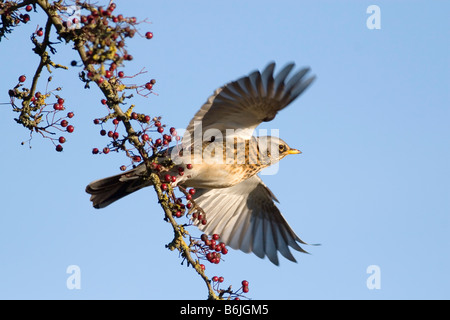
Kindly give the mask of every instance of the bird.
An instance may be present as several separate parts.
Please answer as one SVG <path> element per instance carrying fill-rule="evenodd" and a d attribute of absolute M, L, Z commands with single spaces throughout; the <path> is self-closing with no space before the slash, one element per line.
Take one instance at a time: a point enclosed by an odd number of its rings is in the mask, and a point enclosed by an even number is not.
<path fill-rule="evenodd" d="M 288 63 L 275 75 L 275 62 L 270 62 L 262 71 L 256 70 L 215 90 L 188 124 L 180 145 L 167 149 L 170 159 L 186 170 L 182 176 L 177 176 L 175 167 L 168 172 L 178 177 L 172 185 L 187 188 L 192 186 L 196 191 L 191 200 L 206 213 L 207 223 L 195 223 L 201 231 L 208 235 L 219 234 L 222 241 L 232 248 L 248 253 L 252 252 L 259 258 L 267 257 L 274 265 L 279 265 L 278 252 L 290 261 L 297 262 L 289 247 L 299 252 L 308 253 L 299 245 L 307 245 L 291 228 L 275 203 L 279 201 L 258 175 L 261 170 L 276 163 L 288 155 L 301 153 L 276 136 L 254 136 L 254 130 L 263 122 L 268 122 L 274 119 L 279 111 L 284 109 L 309 87 L 315 79 L 314 75 L 310 76 L 310 67 L 305 67 L 296 72 L 292 73 L 296 63 Z M 152 184 L 148 176 L 148 171 L 143 163 L 124 173 L 91 182 L 86 189 L 95 208 L 103 208 L 127 195 Z"/>

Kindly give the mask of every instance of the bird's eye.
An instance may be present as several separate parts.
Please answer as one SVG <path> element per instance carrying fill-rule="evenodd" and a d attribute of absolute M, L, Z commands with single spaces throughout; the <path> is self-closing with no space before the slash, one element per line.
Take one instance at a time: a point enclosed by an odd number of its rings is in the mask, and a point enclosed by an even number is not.
<path fill-rule="evenodd" d="M 279 151 L 281 152 L 285 152 L 286 150 L 286 146 L 281 144 L 279 146 Z"/>

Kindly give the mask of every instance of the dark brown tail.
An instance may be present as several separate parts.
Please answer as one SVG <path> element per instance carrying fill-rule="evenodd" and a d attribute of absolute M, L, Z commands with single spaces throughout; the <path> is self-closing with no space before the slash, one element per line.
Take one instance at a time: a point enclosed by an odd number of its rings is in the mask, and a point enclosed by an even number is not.
<path fill-rule="evenodd" d="M 151 185 L 151 181 L 143 179 L 143 175 L 145 172 L 145 166 L 139 166 L 124 173 L 98 180 L 91 182 L 86 188 L 87 193 L 92 194 L 90 199 L 93 203 L 94 208 L 103 208 L 116 201 L 144 187 Z"/>

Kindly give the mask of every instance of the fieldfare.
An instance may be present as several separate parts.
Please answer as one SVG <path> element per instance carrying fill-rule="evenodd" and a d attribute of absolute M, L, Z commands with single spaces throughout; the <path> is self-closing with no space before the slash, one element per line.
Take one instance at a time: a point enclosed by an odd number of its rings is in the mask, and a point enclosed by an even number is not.
<path fill-rule="evenodd" d="M 271 262 L 278 265 L 278 251 L 289 260 L 296 261 L 288 247 L 306 253 L 298 244 L 305 244 L 290 227 L 275 204 L 278 200 L 256 174 L 263 169 L 278 162 L 287 155 L 300 153 L 300 151 L 289 147 L 286 142 L 275 136 L 254 136 L 253 132 L 260 123 L 273 120 L 278 112 L 286 107 L 302 93 L 314 80 L 314 76 L 307 76 L 310 69 L 304 68 L 290 76 L 294 63 L 287 64 L 276 76 L 274 75 L 275 63 L 271 63 L 261 72 L 255 71 L 218 89 L 214 93 L 194 116 L 187 128 L 181 144 L 167 150 L 172 161 L 177 164 L 172 173 L 178 179 L 172 184 L 197 189 L 192 200 L 206 213 L 207 221 L 205 225 L 197 223 L 198 227 L 209 235 L 216 233 L 220 235 L 222 241 L 232 248 L 254 253 L 262 259 L 267 255 Z M 102 208 L 123 197 L 144 187 L 151 185 L 145 165 L 141 164 L 130 171 L 92 182 L 86 187 L 95 208 Z M 193 167 L 180 177 L 176 171 L 179 166 L 185 168 L 190 163 Z"/>

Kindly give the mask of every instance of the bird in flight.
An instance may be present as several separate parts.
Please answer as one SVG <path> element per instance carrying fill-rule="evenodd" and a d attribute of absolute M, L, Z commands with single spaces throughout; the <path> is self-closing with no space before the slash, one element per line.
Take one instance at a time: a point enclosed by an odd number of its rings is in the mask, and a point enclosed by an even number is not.
<path fill-rule="evenodd" d="M 291 63 L 286 65 L 275 75 L 275 63 L 271 62 L 262 72 L 256 71 L 218 88 L 194 116 L 187 128 L 180 146 L 172 147 L 169 151 L 170 159 L 183 168 L 189 166 L 184 175 L 179 176 L 176 168 L 168 170 L 178 179 L 172 184 L 184 187 L 192 187 L 197 190 L 192 199 L 207 215 L 207 224 L 197 223 L 198 227 L 208 235 L 220 234 L 221 240 L 232 248 L 241 250 L 247 253 L 252 252 L 260 258 L 267 257 L 274 265 L 279 265 L 278 252 L 289 260 L 297 262 L 288 247 L 306 253 L 299 244 L 306 244 L 293 231 L 275 204 L 278 200 L 257 174 L 263 169 L 278 162 L 287 155 L 301 153 L 276 136 L 254 136 L 253 132 L 259 124 L 273 120 L 278 112 L 286 107 L 298 97 L 314 80 L 315 76 L 308 76 L 310 68 L 304 68 L 292 74 L 295 65 Z M 144 187 L 152 185 L 145 165 L 141 164 L 132 170 L 110 177 L 91 182 L 86 189 L 95 208 L 103 208 L 123 197 Z"/>

